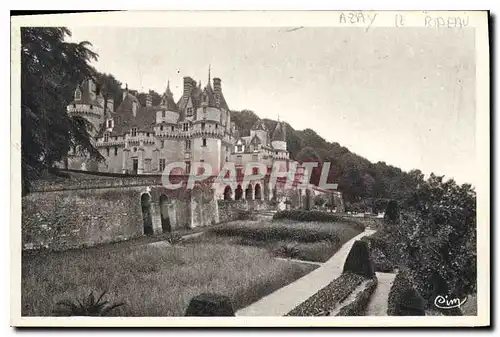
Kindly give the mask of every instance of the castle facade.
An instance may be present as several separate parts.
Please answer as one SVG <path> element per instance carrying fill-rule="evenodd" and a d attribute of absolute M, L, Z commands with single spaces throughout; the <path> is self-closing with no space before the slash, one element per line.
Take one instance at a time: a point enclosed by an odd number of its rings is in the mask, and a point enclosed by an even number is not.
<path fill-rule="evenodd" d="M 204 88 L 190 77 L 183 77 L 183 93 L 176 103 L 168 83 L 159 105 L 153 105 L 151 96 L 147 95 L 145 107 L 127 88 L 123 91 L 123 100 L 115 110 L 113 98 L 105 102 L 102 95 L 96 93 L 96 84 L 88 78 L 75 89 L 73 101 L 67 107 L 68 114 L 85 118 L 94 126 L 91 132 L 95 145 L 106 160 L 102 162 L 92 161 L 78 154 L 76 150 L 70 153 L 67 162 L 67 168 L 71 169 L 115 173 L 124 173 L 142 175 L 159 175 L 170 162 L 182 162 L 186 165 L 183 171 L 171 172 L 175 174 L 190 174 L 192 163 L 208 163 L 215 170 L 220 170 L 226 162 L 233 162 L 239 171 L 250 162 L 264 163 L 269 170 L 276 161 L 287 167 L 290 162 L 286 141 L 286 128 L 284 122 L 278 122 L 272 133 L 260 119 L 252 128 L 249 136 L 241 137 L 236 125 L 231 119 L 231 112 L 224 96 L 220 78 L 214 78 L 212 84 L 210 79 Z M 217 194 L 219 198 L 230 199 L 248 198 L 261 200 L 264 181 L 251 181 L 223 187 Z M 267 190 L 273 191 L 274 186 L 265 186 Z M 270 199 L 272 193 L 267 193 Z"/>

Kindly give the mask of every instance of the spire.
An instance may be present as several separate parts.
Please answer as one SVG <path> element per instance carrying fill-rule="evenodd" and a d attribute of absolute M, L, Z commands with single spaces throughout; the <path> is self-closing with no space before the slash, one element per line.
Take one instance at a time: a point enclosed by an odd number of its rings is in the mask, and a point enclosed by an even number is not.
<path fill-rule="evenodd" d="M 173 96 L 173 95 L 170 89 L 170 82 L 168 79 L 167 84 L 167 86 L 165 94 L 168 96 Z"/>
<path fill-rule="evenodd" d="M 210 86 L 211 80 L 211 66 L 209 63 L 208 74 L 208 83 Z"/>

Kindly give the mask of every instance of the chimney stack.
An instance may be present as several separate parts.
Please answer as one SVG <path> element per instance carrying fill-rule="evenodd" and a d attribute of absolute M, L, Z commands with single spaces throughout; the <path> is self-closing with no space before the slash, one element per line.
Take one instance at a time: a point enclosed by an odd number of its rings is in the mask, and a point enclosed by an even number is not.
<path fill-rule="evenodd" d="M 114 111 L 114 99 L 112 98 L 108 98 L 107 101 L 107 111 L 111 113 L 115 112 Z"/>
<path fill-rule="evenodd" d="M 190 96 L 193 88 L 196 86 L 196 82 L 190 77 L 184 77 L 183 80 L 183 97 L 186 98 Z"/>
<path fill-rule="evenodd" d="M 213 81 L 215 101 L 217 107 L 219 107 L 220 102 L 221 90 L 221 82 L 220 78 L 214 78 Z"/>

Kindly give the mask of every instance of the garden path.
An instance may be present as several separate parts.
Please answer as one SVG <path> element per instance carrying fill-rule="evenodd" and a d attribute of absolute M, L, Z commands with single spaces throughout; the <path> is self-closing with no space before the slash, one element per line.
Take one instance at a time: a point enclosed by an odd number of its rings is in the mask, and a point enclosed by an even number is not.
<path fill-rule="evenodd" d="M 236 316 L 283 316 L 341 275 L 345 260 L 354 242 L 365 236 L 372 235 L 376 230 L 367 229 L 347 242 L 327 261 L 320 267 L 308 274 L 286 286 L 272 293 L 247 307 L 243 308 L 236 312 Z"/>
<path fill-rule="evenodd" d="M 396 275 L 395 273 L 381 273 L 377 272 L 376 274 L 378 281 L 377 286 L 371 298 L 366 310 L 366 316 L 387 316 L 388 302 L 388 298 L 390 290 Z"/>

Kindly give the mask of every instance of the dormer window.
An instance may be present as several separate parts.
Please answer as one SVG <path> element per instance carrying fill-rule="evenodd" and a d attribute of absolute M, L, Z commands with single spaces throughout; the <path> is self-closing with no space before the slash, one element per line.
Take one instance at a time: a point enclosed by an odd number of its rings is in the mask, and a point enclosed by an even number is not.
<path fill-rule="evenodd" d="M 175 126 L 171 126 L 171 131 L 175 131 Z"/>
<path fill-rule="evenodd" d="M 243 146 L 241 145 L 237 145 L 237 152 L 242 152 L 243 150 Z"/>
<path fill-rule="evenodd" d="M 162 117 L 165 118 L 166 114 L 166 112 L 164 111 L 162 111 Z"/>
<path fill-rule="evenodd" d="M 163 125 L 160 126 L 160 131 L 163 131 Z"/>
<path fill-rule="evenodd" d="M 183 131 L 189 131 L 189 123 L 183 123 L 183 127 L 182 125 L 183 128 Z"/>
<path fill-rule="evenodd" d="M 75 100 L 81 100 L 81 92 L 78 88 L 75 92 Z"/>
<path fill-rule="evenodd" d="M 189 107 L 188 109 L 187 107 L 187 116 L 189 117 L 193 116 L 193 108 Z"/>
<path fill-rule="evenodd" d="M 108 142 L 109 140 L 109 133 L 105 133 L 104 136 L 104 142 Z"/>
<path fill-rule="evenodd" d="M 112 120 L 108 120 L 108 128 L 112 128 L 113 124 L 112 126 L 113 121 Z"/>
<path fill-rule="evenodd" d="M 131 131 L 131 135 L 132 137 L 136 137 L 137 135 L 137 128 L 132 128 Z"/>

